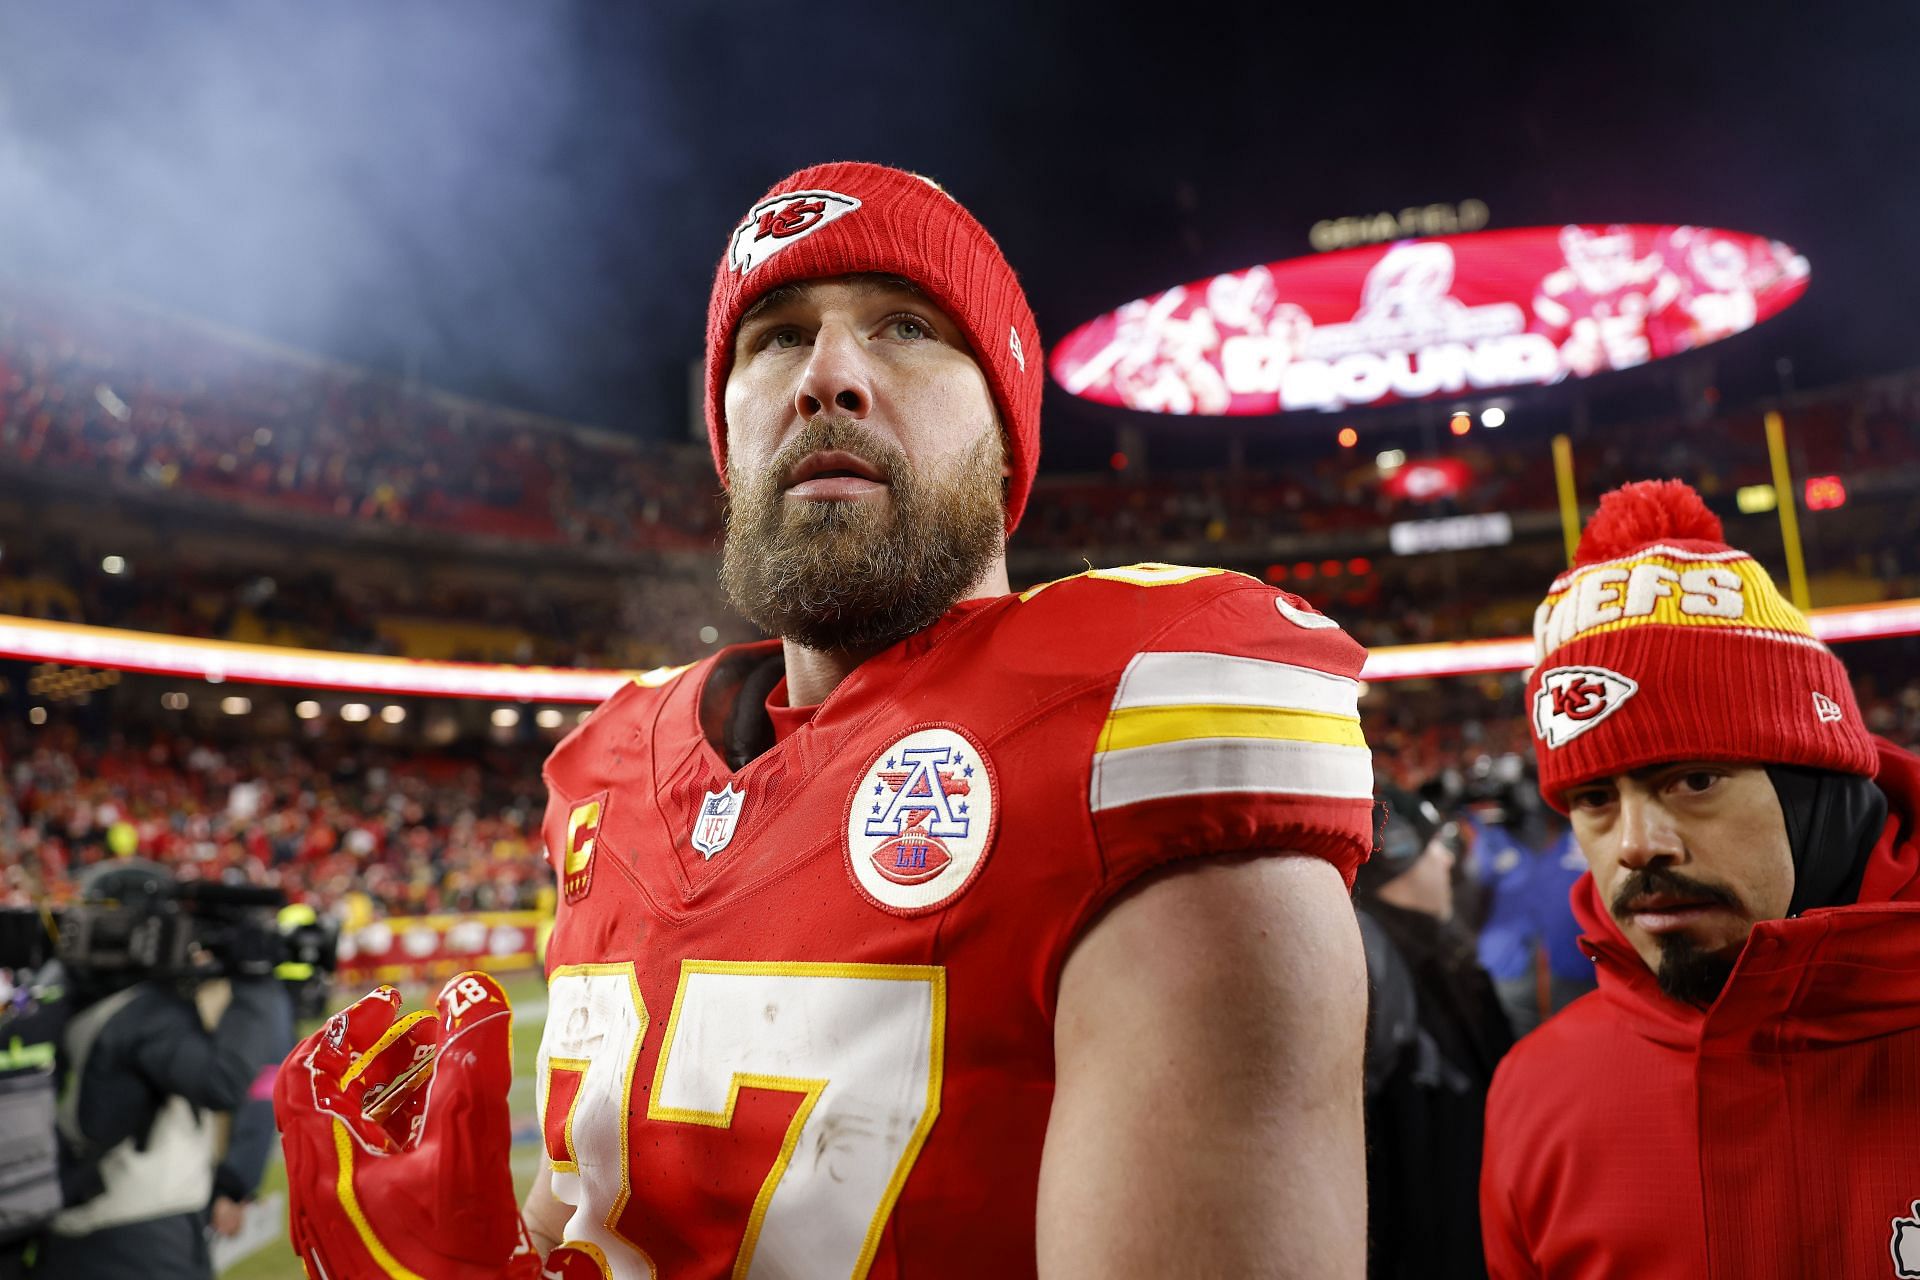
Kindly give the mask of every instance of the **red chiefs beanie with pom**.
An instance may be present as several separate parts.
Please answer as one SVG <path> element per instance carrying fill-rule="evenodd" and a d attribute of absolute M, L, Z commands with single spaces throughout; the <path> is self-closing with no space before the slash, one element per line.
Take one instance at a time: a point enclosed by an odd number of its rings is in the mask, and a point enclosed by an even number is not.
<path fill-rule="evenodd" d="M 1037 324 L 1012 268 L 983 227 L 933 180 L 873 163 L 838 162 L 804 168 L 773 187 L 735 228 L 716 273 L 707 320 L 706 415 L 716 466 L 726 484 L 725 385 L 732 365 L 734 332 L 744 312 L 773 288 L 798 281 L 859 273 L 889 273 L 913 282 L 962 327 L 988 382 L 1002 420 L 1011 469 L 1006 506 L 1006 531 L 1011 534 L 1023 512 L 1037 466 L 1044 371 Z"/>
<path fill-rule="evenodd" d="M 1528 677 L 1527 694 L 1542 794 L 1564 813 L 1564 794 L 1571 786 L 1662 762 L 1699 759 L 1762 764 L 1787 764 L 1873 776 L 1878 759 L 1843 667 L 1750 555 L 1726 546 L 1721 524 L 1693 489 L 1678 480 L 1631 483 L 1605 496 L 1580 543 L 1573 567 L 1556 579 L 1535 617 L 1536 665 Z"/>

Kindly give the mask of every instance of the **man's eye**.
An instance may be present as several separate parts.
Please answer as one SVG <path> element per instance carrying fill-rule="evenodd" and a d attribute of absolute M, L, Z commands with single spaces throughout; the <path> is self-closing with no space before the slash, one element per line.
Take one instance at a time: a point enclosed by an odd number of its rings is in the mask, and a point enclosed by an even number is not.
<path fill-rule="evenodd" d="M 1599 790 L 1571 792 L 1566 798 L 1570 809 L 1595 809 L 1603 807 L 1611 801 L 1610 793 Z"/>
<path fill-rule="evenodd" d="M 798 331 L 790 328 L 779 328 L 769 332 L 763 340 L 763 345 L 770 348 L 789 349 L 800 346 L 802 339 Z"/>
<path fill-rule="evenodd" d="M 1719 781 L 1720 775 L 1712 772 L 1704 771 L 1694 771 L 1682 775 L 1677 781 L 1682 789 L 1690 793 L 1700 793 L 1711 789 Z"/>
<path fill-rule="evenodd" d="M 886 330 L 890 336 L 907 341 L 915 341 L 929 339 L 934 336 L 931 330 L 924 323 L 910 316 L 893 317 L 887 322 Z"/>

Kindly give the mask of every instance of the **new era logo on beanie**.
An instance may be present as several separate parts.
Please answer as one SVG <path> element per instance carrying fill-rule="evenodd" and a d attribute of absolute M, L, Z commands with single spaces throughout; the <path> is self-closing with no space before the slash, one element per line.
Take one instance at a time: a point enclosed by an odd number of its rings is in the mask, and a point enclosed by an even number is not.
<path fill-rule="evenodd" d="M 716 465 L 725 484 L 727 456 L 724 392 L 732 364 L 734 333 L 743 314 L 763 295 L 784 284 L 863 273 L 887 273 L 911 281 L 963 329 L 992 392 L 1004 432 L 1011 471 L 1007 488 L 1006 530 L 1011 533 L 1020 519 L 1037 469 L 1040 407 L 1045 377 L 1037 324 L 1014 272 L 987 231 L 938 184 L 920 175 L 875 164 L 839 162 L 805 168 L 772 187 L 736 226 L 716 271 L 707 320 L 706 415 Z"/>
<path fill-rule="evenodd" d="M 1876 757 L 1844 669 L 1750 555 L 1725 545 L 1721 524 L 1691 488 L 1676 480 L 1627 484 L 1604 497 L 1577 550 L 1574 567 L 1556 579 L 1535 617 L 1536 661 L 1527 689 L 1543 796 L 1558 808 L 1571 785 L 1667 761 L 1702 759 L 1801 765 L 1871 776 Z"/>

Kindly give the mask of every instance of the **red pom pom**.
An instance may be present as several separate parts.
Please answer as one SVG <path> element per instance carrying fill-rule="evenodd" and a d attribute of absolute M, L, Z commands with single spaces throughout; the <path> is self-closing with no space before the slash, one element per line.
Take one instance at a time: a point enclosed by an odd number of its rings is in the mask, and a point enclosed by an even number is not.
<path fill-rule="evenodd" d="M 1655 480 L 1630 483 L 1603 496 L 1597 512 L 1581 537 L 1575 559 L 1577 566 L 1612 559 L 1654 542 L 1707 542 L 1725 545 L 1722 523 L 1707 507 L 1696 491 L 1680 480 Z"/>

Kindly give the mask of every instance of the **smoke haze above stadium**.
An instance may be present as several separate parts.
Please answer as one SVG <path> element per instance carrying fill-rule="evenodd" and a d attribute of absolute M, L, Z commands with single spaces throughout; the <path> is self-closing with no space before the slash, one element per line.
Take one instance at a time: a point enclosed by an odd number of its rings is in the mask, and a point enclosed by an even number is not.
<path fill-rule="evenodd" d="M 113 290 L 300 347 L 511 404 L 664 438 L 685 435 L 688 362 L 699 356 L 706 289 L 727 231 L 762 189 L 791 168 L 825 158 L 872 158 L 934 175 L 982 217 L 1020 268 L 1049 340 L 1096 313 L 1183 280 L 1303 252 L 1315 220 L 1473 197 L 1488 201 L 1497 227 L 1579 221 L 1699 221 L 1780 237 L 1812 259 L 1813 287 L 1801 307 L 1714 352 L 1716 376 L 1751 395 L 1771 391 L 1775 357 L 1791 354 L 1802 384 L 1912 364 L 1920 336 L 1908 282 L 1920 276 L 1920 237 L 1913 232 L 1920 111 L 1908 70 L 1920 48 L 1920 19 L 1902 6 L 1815 14 L 1779 6 L 1700 6 L 1658 15 L 1579 5 L 1571 13 L 1462 20 L 1441 6 L 1314 16 L 1270 7 L 975 6 L 960 14 L 822 0 L 806 5 L 472 0 L 324 5 L 228 0 L 183 7 L 83 1 L 0 11 L 0 275 Z M 1054 417 L 1097 424 L 1113 417 L 1055 400 Z"/>

